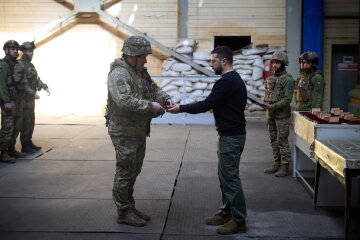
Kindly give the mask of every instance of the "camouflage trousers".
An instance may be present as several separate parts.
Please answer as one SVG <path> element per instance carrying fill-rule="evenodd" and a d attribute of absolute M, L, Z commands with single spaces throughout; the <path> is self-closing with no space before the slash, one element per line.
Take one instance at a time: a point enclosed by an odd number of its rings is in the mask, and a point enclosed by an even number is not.
<path fill-rule="evenodd" d="M 290 163 L 291 159 L 291 152 L 290 150 L 288 138 L 289 134 L 289 130 L 290 118 L 279 119 L 269 118 L 268 119 L 267 124 L 270 137 L 270 140 L 273 151 L 273 155 L 274 165 L 278 166 L 283 165 L 287 165 Z"/>
<path fill-rule="evenodd" d="M 130 208 L 135 207 L 135 201 L 133 197 L 134 189 L 135 182 L 137 177 L 140 173 L 142 168 L 143 162 L 145 156 L 146 142 L 146 138 L 134 138 L 130 137 L 110 136 L 116 152 L 116 168 L 112 193 L 113 195 L 113 199 L 117 207 L 119 213 L 124 212 Z"/>
<path fill-rule="evenodd" d="M 6 112 L 4 107 L 5 106 L 1 105 L 1 121 L 0 140 L 0 149 L 1 151 L 6 150 L 10 144 L 11 139 L 13 134 L 14 128 L 14 118 L 16 109 L 14 109 L 10 112 Z"/>
<path fill-rule="evenodd" d="M 22 146 L 30 141 L 31 141 L 34 130 L 35 122 L 35 101 L 34 99 L 24 98 L 20 99 L 17 99 L 15 103 L 17 108 L 15 116 L 15 124 L 13 136 L 11 142 L 12 145 L 15 145 L 17 137 L 18 137 L 20 133 L 20 139 Z"/>

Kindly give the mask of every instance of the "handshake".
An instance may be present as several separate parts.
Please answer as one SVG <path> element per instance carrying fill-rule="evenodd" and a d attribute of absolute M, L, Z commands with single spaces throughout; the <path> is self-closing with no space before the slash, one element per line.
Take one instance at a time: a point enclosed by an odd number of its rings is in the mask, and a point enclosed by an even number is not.
<path fill-rule="evenodd" d="M 164 107 L 162 106 L 157 102 L 151 102 L 151 110 L 154 114 L 161 115 L 165 113 L 167 111 L 173 113 L 179 113 L 179 104 L 174 104 L 171 99 L 169 99 L 165 102 L 165 106 Z"/>

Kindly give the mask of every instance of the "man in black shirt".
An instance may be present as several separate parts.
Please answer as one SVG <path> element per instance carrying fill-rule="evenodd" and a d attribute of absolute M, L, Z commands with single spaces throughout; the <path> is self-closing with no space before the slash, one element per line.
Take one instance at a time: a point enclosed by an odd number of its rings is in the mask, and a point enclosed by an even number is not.
<path fill-rule="evenodd" d="M 233 55 L 231 49 L 225 46 L 220 46 L 211 51 L 211 66 L 217 75 L 221 75 L 220 79 L 216 81 L 210 94 L 205 100 L 196 103 L 185 105 L 176 105 L 167 111 L 174 113 L 185 112 L 193 114 L 205 112 L 212 109 L 215 120 L 215 124 L 218 134 L 218 144 L 217 148 L 218 156 L 218 172 L 223 201 L 223 205 L 215 215 L 205 219 L 205 223 L 209 225 L 222 225 L 216 230 L 220 234 L 230 234 L 246 232 L 246 225 L 245 221 L 246 215 L 246 208 L 243 190 L 239 176 L 239 166 L 240 158 L 244 148 L 246 137 L 246 126 L 244 112 L 247 101 L 247 92 L 245 84 L 238 73 L 232 69 Z"/>

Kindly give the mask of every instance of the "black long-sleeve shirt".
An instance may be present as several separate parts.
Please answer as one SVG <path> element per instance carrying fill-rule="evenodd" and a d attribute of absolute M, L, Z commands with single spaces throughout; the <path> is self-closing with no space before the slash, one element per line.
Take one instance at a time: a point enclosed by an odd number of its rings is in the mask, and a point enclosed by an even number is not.
<path fill-rule="evenodd" d="M 180 112 L 185 112 L 193 114 L 205 112 L 213 109 L 214 119 L 215 117 L 215 125 L 219 135 L 228 136 L 242 135 L 246 134 L 246 122 L 244 112 L 247 101 L 247 91 L 244 83 L 239 74 L 235 71 L 230 71 L 222 76 L 219 80 L 216 81 L 211 92 L 205 100 L 196 103 L 185 105 L 180 105 Z"/>

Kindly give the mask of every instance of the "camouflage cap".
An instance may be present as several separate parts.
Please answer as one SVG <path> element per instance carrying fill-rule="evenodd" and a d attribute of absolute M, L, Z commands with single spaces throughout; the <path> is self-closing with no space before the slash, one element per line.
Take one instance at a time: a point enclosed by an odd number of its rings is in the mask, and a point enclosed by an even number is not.
<path fill-rule="evenodd" d="M 22 51 L 27 50 L 34 50 L 36 47 L 34 43 L 34 41 L 30 42 L 27 41 L 27 42 L 22 43 L 20 47 L 21 52 Z"/>
<path fill-rule="evenodd" d="M 315 52 L 311 51 L 307 51 L 309 52 L 304 52 L 301 56 L 302 58 L 300 59 L 312 62 L 316 64 L 317 66 L 319 63 L 319 59 L 318 55 Z"/>
<path fill-rule="evenodd" d="M 286 67 L 287 65 L 288 67 L 289 62 L 288 57 L 286 53 L 282 51 L 278 51 L 274 53 L 273 52 L 273 56 L 272 54 L 271 60 L 276 60 L 284 63 Z"/>
<path fill-rule="evenodd" d="M 144 54 L 150 54 L 152 53 L 151 46 L 150 42 L 146 39 L 144 37 L 136 36 L 132 36 L 130 37 L 124 41 L 123 48 L 122 50 L 123 54 L 130 56 L 138 56 Z"/>
<path fill-rule="evenodd" d="M 14 48 L 19 49 L 20 46 L 18 42 L 14 40 L 9 40 L 4 44 L 3 49 L 4 51 L 9 48 L 13 47 Z"/>

